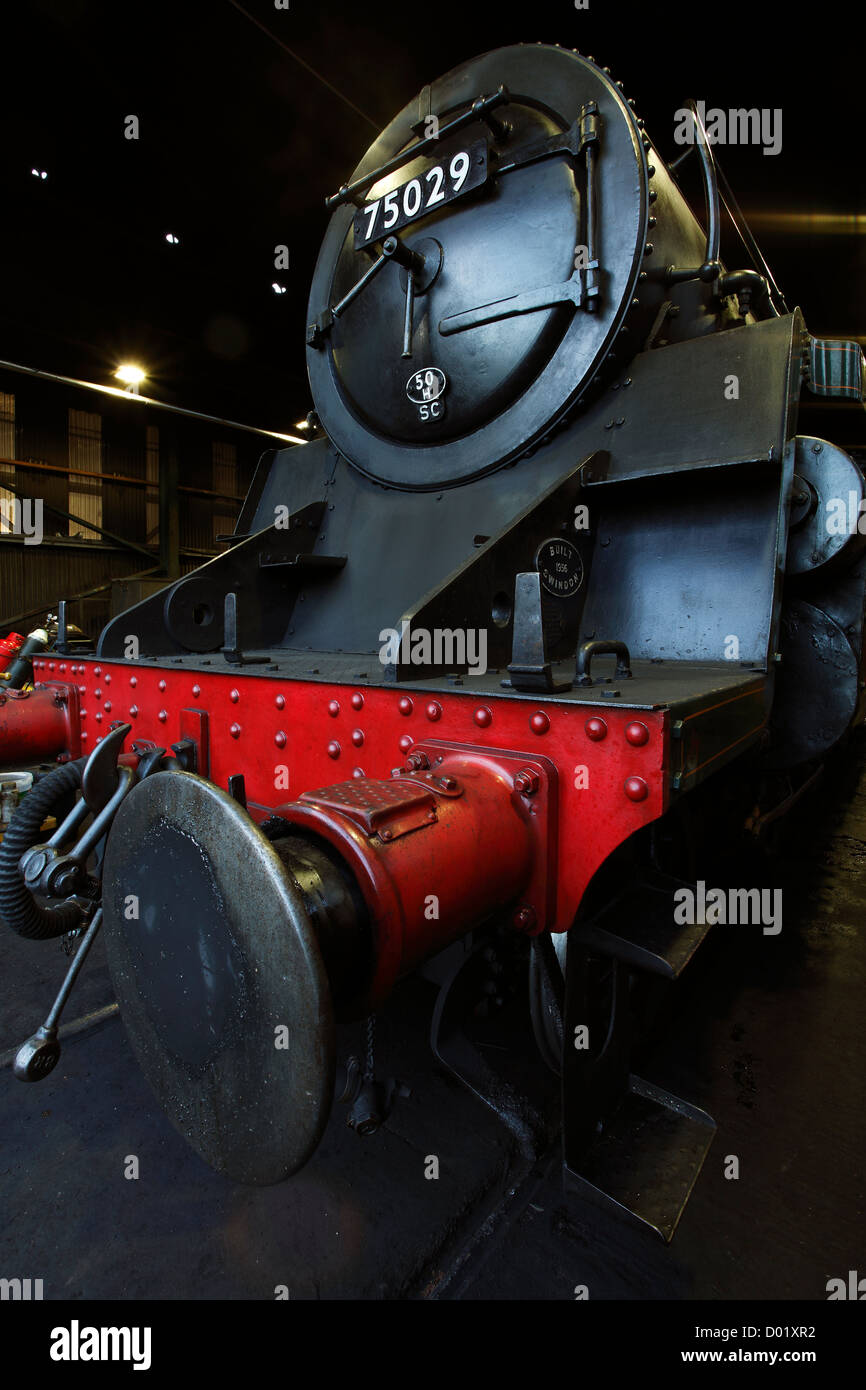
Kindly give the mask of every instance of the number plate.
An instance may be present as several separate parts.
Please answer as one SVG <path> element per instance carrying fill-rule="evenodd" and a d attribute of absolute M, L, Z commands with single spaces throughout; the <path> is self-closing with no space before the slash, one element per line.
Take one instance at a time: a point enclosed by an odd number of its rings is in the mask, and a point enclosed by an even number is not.
<path fill-rule="evenodd" d="M 488 174 L 488 145 L 486 140 L 479 140 L 444 157 L 425 171 L 374 202 L 368 202 L 354 214 L 354 248 L 359 250 L 475 189 L 486 182 Z"/>

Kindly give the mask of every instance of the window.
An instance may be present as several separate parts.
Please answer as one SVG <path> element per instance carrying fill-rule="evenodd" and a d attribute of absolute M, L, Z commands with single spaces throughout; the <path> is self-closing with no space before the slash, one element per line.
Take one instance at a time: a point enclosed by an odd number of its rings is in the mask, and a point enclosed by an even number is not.
<path fill-rule="evenodd" d="M 14 460 L 16 451 L 15 430 L 15 398 L 13 394 L 0 392 L 0 510 L 5 515 L 9 514 L 3 504 L 12 504 L 15 496 L 1 486 L 4 479 L 14 484 L 15 476 L 14 464 L 3 460 Z"/>
<path fill-rule="evenodd" d="M 213 516 L 213 535 L 215 539 L 218 534 L 228 534 L 234 531 L 239 508 L 237 502 L 226 500 L 236 496 L 238 491 L 237 466 L 237 450 L 235 445 L 222 442 L 214 442 L 212 446 L 212 464 L 213 490 L 219 495 L 215 502 Z"/>
<path fill-rule="evenodd" d="M 160 458 L 159 427 L 148 425 L 146 429 L 146 476 L 148 483 L 146 490 L 146 545 L 157 545 L 159 541 L 159 485 Z"/>
<path fill-rule="evenodd" d="M 70 472 L 68 510 L 82 520 L 69 522 L 69 535 L 91 540 L 99 539 L 99 533 L 82 524 L 89 522 L 102 527 L 102 454 L 101 415 L 70 409 L 68 431 L 69 453 L 69 468 L 80 472 Z"/>

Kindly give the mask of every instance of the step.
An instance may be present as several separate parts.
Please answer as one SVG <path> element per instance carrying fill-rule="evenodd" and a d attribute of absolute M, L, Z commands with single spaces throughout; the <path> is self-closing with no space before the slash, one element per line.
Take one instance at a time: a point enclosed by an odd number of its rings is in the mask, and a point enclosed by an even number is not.
<path fill-rule="evenodd" d="M 693 925 L 680 925 L 674 919 L 675 908 L 674 889 L 643 883 L 627 890 L 608 905 L 595 917 L 572 928 L 577 940 L 589 950 L 618 959 L 635 968 L 669 979 L 678 978 L 711 928 L 701 917 Z M 692 887 L 684 883 L 679 887 Z"/>
<path fill-rule="evenodd" d="M 632 1074 L 625 1099 L 575 1168 L 563 1167 L 565 1190 L 659 1234 L 667 1244 L 672 1238 L 716 1132 L 715 1120 L 706 1112 Z"/>

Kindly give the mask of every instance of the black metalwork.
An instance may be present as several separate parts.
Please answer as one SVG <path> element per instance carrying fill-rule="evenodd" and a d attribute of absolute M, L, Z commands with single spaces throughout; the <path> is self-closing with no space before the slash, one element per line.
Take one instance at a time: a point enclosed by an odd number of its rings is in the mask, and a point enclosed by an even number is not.
<path fill-rule="evenodd" d="M 17 1052 L 13 1064 L 13 1073 L 18 1080 L 30 1082 L 42 1080 L 54 1069 L 61 1054 L 61 1046 L 58 1033 L 60 1017 L 89 951 L 102 924 L 103 911 L 100 906 L 95 912 L 79 944 L 57 996 L 45 1021 Z"/>
<path fill-rule="evenodd" d="M 501 85 L 493 94 L 476 97 L 468 110 L 440 127 L 437 134 L 420 140 L 379 167 L 346 185 L 325 200 L 326 208 L 331 211 L 348 202 L 353 202 L 381 179 L 415 159 L 433 151 L 451 136 L 480 119 L 485 121 L 500 137 L 506 133 L 504 127 L 490 123 L 492 112 L 511 101 L 510 94 L 505 86 Z"/>
<path fill-rule="evenodd" d="M 617 657 L 614 679 L 631 679 L 632 675 L 629 650 L 625 643 L 620 641 L 593 639 L 581 643 L 578 648 L 576 662 L 576 679 L 579 686 L 592 686 L 591 664 L 594 657 L 604 654 L 611 654 Z"/>
<path fill-rule="evenodd" d="M 863 650 L 866 544 L 860 521 L 866 490 L 859 461 L 798 427 L 800 389 L 862 403 L 866 367 L 857 343 L 810 339 L 800 310 L 789 312 L 718 168 L 693 102 L 707 213 L 703 229 L 610 72 L 569 50 L 530 44 L 494 50 L 446 74 L 392 120 L 336 195 L 310 289 L 306 359 L 319 428 L 310 443 L 263 456 L 227 553 L 178 578 L 176 537 L 167 532 L 161 559 L 173 582 L 108 625 L 99 639 L 99 657 L 122 658 L 134 634 L 144 663 L 222 674 L 249 663 L 292 712 L 292 683 L 317 681 L 353 692 L 403 682 L 424 695 L 459 688 L 483 728 L 486 696 L 523 703 L 526 746 L 561 712 L 578 713 L 576 740 L 608 737 L 601 714 L 613 704 L 636 712 L 625 741 L 642 746 L 641 710 L 664 715 L 665 744 L 652 768 L 660 803 L 687 817 L 699 786 L 710 795 L 724 773 L 754 791 L 753 830 L 794 800 L 828 752 L 866 713 Z M 301 1167 L 321 1137 L 335 1091 L 334 1021 L 368 1014 L 376 912 L 335 850 L 294 832 L 279 808 L 259 828 L 241 760 L 223 792 L 196 769 L 190 710 L 171 751 L 142 740 L 136 774 L 115 764 L 127 725 L 111 733 L 86 767 L 83 797 L 46 846 L 34 843 L 44 808 L 82 780 L 78 766 L 28 795 L 0 850 L 0 902 L 13 928 L 35 938 L 82 926 L 99 892 L 84 860 L 106 833 L 103 912 L 110 969 L 134 1050 L 173 1123 L 216 1169 L 244 1182 L 274 1182 Z M 709 1116 L 632 1073 L 641 981 L 675 981 L 706 935 L 706 922 L 676 927 L 671 904 L 679 885 L 653 858 L 601 883 L 602 865 L 560 945 L 543 935 L 530 946 L 529 1012 L 542 1059 L 561 1076 L 565 1181 L 589 1199 L 612 1203 L 670 1238 L 714 1130 Z M 503 1119 L 525 1156 L 550 1139 L 540 1109 L 490 1067 L 466 1035 L 487 947 L 475 941 L 439 970 L 431 1040 L 437 1058 Z M 484 164 L 467 195 L 403 206 L 398 235 L 356 244 L 353 206 L 367 190 L 462 130 Z M 369 1024 L 365 1059 L 351 1059 L 337 1089 L 359 1134 L 382 1123 L 395 1089 L 376 1078 Z M 635 774 L 602 807 L 634 845 L 630 807 L 649 791 Z M 724 206 L 756 265 L 728 271 L 720 246 Z M 418 629 L 467 639 L 418 662 L 402 638 Z M 54 1012 L 20 1064 L 36 1072 L 55 1058 Z M 30 889 L 80 895 L 38 910 L 17 873 L 21 857 Z M 147 933 L 125 915 L 127 895 L 141 900 Z M 593 849 L 593 815 L 567 841 Z M 290 1038 L 291 1066 L 270 1043 L 282 1026 Z M 484 660 L 469 658 L 468 633 L 484 636 Z M 841 498 L 848 513 L 834 530 L 825 519 Z M 599 657 L 616 657 L 614 678 L 599 679 Z M 444 113 L 438 139 L 425 133 L 433 112 Z M 161 498 L 164 514 L 175 482 L 173 460 Z M 498 756 L 525 759 L 523 744 Z"/>

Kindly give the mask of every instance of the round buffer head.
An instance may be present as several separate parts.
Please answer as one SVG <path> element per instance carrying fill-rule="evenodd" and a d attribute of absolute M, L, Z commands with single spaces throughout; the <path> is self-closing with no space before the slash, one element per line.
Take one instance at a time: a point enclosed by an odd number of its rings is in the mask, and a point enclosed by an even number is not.
<path fill-rule="evenodd" d="M 104 926 L 110 971 L 123 1020 L 139 1064 L 171 1122 L 201 1157 L 220 1173 L 240 1182 L 265 1186 L 290 1176 L 308 1160 L 325 1130 L 334 1090 L 334 1026 L 331 993 L 319 946 L 298 885 L 247 813 L 224 790 L 188 772 L 158 772 L 136 786 L 121 805 L 108 838 L 104 869 Z"/>

